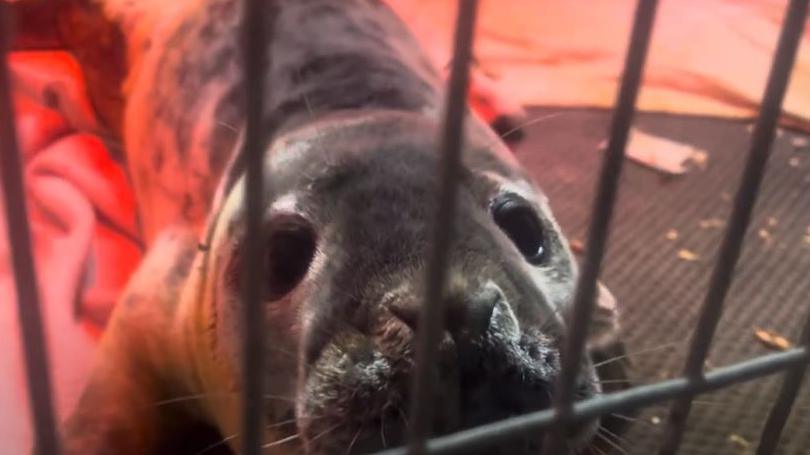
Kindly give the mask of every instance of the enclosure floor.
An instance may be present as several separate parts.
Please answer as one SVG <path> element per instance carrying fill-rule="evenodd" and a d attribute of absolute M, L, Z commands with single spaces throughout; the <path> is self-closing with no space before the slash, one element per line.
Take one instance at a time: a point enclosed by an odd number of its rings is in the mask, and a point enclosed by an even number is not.
<path fill-rule="evenodd" d="M 669 179 L 631 162 L 625 166 L 602 277 L 620 301 L 624 336 L 631 353 L 661 346 L 665 348 L 633 356 L 635 380 L 642 384 L 673 377 L 681 371 L 688 342 L 707 285 L 723 228 L 701 227 L 700 220 L 727 219 L 751 136 L 746 123 L 650 114 L 639 115 L 636 123 L 642 130 L 702 148 L 710 153 L 707 168 Z M 810 147 L 797 148 L 792 142 L 798 135 L 785 131 L 777 138 L 757 207 L 707 367 L 721 366 L 769 352 L 753 335 L 755 327 L 773 330 L 795 341 L 810 304 Z M 559 111 L 559 115 L 528 127 L 528 136 L 516 152 L 549 197 L 558 220 L 570 238 L 584 239 L 601 153 L 597 148 L 606 135 L 610 115 L 603 111 L 532 109 L 532 117 Z M 782 380 L 776 375 L 696 399 L 681 454 L 753 454 L 764 419 Z M 667 411 L 666 405 L 646 409 L 621 445 L 627 454 L 656 454 Z M 779 454 L 810 454 L 810 388 L 806 380 L 779 447 Z M 697 262 L 679 259 L 678 250 L 685 249 L 698 255 Z M 665 234 L 672 228 L 678 232 L 677 240 L 668 240 Z"/>

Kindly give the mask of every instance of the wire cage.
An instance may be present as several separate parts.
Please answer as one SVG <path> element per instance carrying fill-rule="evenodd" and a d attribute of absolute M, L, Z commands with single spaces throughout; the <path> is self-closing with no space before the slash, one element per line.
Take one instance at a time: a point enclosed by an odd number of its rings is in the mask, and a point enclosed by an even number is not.
<path fill-rule="evenodd" d="M 454 39 L 454 50 L 442 130 L 440 139 L 439 200 L 429 265 L 425 301 L 435 303 L 423 306 L 416 343 L 417 353 L 407 446 L 388 450 L 384 454 L 462 453 L 544 430 L 548 433 L 542 453 L 560 453 L 565 427 L 589 419 L 672 400 L 665 436 L 658 453 L 668 455 L 678 452 L 693 399 L 698 395 L 768 375 L 782 374 L 781 390 L 766 419 L 756 451 L 757 455 L 774 454 L 810 361 L 810 313 L 796 347 L 705 372 L 704 365 L 733 277 L 766 167 L 784 97 L 807 16 L 808 0 L 789 1 L 731 214 L 691 340 L 691 345 L 681 377 L 576 401 L 573 392 L 593 308 L 597 284 L 615 203 L 624 155 L 657 8 L 658 0 L 638 0 L 622 78 L 614 109 L 607 148 L 593 201 L 583 266 L 568 321 L 569 332 L 562 350 L 562 369 L 551 408 L 430 439 L 430 372 L 434 368 L 441 325 L 441 306 L 449 241 L 452 236 L 466 97 L 478 0 L 460 0 Z M 263 21 L 273 4 L 260 0 L 244 0 L 242 35 L 248 97 L 245 140 L 247 241 L 256 247 L 246 248 L 244 290 L 246 331 L 243 360 L 246 373 L 243 397 L 243 454 L 250 455 L 262 453 L 260 421 L 262 386 L 262 331 L 259 323 L 261 262 L 260 217 L 262 186 L 273 183 L 261 180 L 263 153 L 260 116 L 262 109 L 262 72 L 266 66 L 265 37 L 271 36 L 273 24 Z M 3 58 L 0 71 L 0 168 L 25 359 L 36 444 L 40 455 L 53 455 L 60 453 L 49 376 L 31 246 L 31 234 L 24 200 L 21 160 L 16 139 L 8 63 Z M 4 57 L 9 49 L 11 20 L 8 6 L 0 1 L 0 43 Z"/>

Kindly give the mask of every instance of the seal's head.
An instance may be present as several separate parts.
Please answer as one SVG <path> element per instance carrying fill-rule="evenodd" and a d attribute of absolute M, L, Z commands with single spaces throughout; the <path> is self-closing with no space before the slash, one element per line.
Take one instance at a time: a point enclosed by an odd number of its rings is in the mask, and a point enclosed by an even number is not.
<path fill-rule="evenodd" d="M 364 453 L 404 443 L 414 363 L 414 333 L 423 301 L 430 234 L 437 203 L 438 124 L 415 114 L 377 112 L 349 117 L 332 116 L 281 136 L 268 151 L 265 170 L 270 179 L 264 222 L 266 273 L 264 297 L 267 344 L 266 415 L 274 440 L 297 434 L 286 446 L 297 445 L 307 453 Z M 573 258 L 544 198 L 487 132 L 482 132 L 473 125 L 468 128 L 458 191 L 456 224 L 448 261 L 445 324 L 434 381 L 435 432 L 445 433 L 548 407 L 560 367 L 559 349 L 566 332 L 562 315 L 572 296 L 576 272 Z M 240 284 L 244 210 L 241 181 L 237 181 L 223 201 L 211 250 L 214 255 L 215 319 L 218 348 L 231 353 L 221 358 L 239 358 Z M 582 399 L 601 392 L 595 370 L 586 355 L 576 391 Z M 572 430 L 568 443 L 579 448 L 594 434 L 595 421 Z M 499 448 L 501 454 L 535 453 L 539 439 L 534 438 Z"/>

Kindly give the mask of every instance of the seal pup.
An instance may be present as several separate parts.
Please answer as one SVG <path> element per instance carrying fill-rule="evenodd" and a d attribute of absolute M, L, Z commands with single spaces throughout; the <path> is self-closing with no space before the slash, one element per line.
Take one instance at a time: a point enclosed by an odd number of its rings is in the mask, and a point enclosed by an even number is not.
<path fill-rule="evenodd" d="M 429 229 L 436 202 L 437 139 L 444 95 L 438 72 L 427 61 L 406 28 L 382 2 L 370 0 L 274 0 L 275 32 L 268 44 L 271 65 L 265 75 L 267 152 L 263 170 L 272 185 L 263 214 L 267 272 L 263 294 L 266 355 L 264 422 L 267 453 L 366 453 L 404 443 L 413 360 L 413 336 L 423 293 Z M 98 365 L 77 407 L 62 431 L 68 454 L 197 453 L 207 431 L 238 454 L 242 343 L 240 284 L 244 229 L 244 169 L 239 156 L 244 104 L 238 34 L 240 3 L 236 0 L 191 0 L 172 2 L 110 0 L 101 4 L 127 37 L 128 67 L 122 129 L 124 147 L 139 202 L 141 221 L 149 252 L 116 308 L 101 343 Z M 563 315 L 571 302 L 576 276 L 575 260 L 543 194 L 491 129 L 470 112 L 465 132 L 455 237 L 450 254 L 446 300 L 446 324 L 435 381 L 436 415 L 432 426 L 441 434 L 548 407 L 559 368 L 559 347 L 567 332 Z M 608 290 L 600 285 L 597 315 L 578 381 L 577 398 L 588 398 L 603 392 L 592 357 L 617 344 L 616 305 Z M 601 422 L 592 421 L 573 429 L 566 440 L 573 451 L 587 448 Z M 535 453 L 539 436 L 485 449 L 481 453 Z"/>

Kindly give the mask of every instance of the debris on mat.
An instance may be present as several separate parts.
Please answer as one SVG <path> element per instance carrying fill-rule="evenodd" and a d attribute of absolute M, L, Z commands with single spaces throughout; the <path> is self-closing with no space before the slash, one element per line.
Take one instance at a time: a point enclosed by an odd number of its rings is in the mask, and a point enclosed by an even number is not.
<path fill-rule="evenodd" d="M 730 434 L 728 437 L 728 441 L 738 447 L 742 449 L 747 449 L 751 447 L 751 442 L 741 436 L 737 434 Z"/>
<path fill-rule="evenodd" d="M 672 241 L 676 240 L 679 236 L 679 234 L 677 230 L 673 229 L 669 229 L 665 234 L 665 238 Z"/>
<path fill-rule="evenodd" d="M 791 347 L 791 343 L 784 337 L 775 332 L 758 328 L 754 328 L 754 337 L 766 347 L 770 349 L 783 351 L 788 349 Z"/>
<path fill-rule="evenodd" d="M 800 163 L 800 159 L 797 157 L 791 157 L 790 159 L 789 157 L 788 164 L 789 166 L 794 168 L 799 167 Z"/>
<path fill-rule="evenodd" d="M 693 262 L 699 260 L 699 255 L 687 249 L 680 249 L 677 254 L 678 258 L 683 259 L 681 260 Z"/>
<path fill-rule="evenodd" d="M 701 229 L 717 228 L 721 228 L 725 225 L 725 221 L 721 219 L 717 218 L 712 218 L 699 221 L 699 225 Z"/>
<path fill-rule="evenodd" d="M 758 235 L 761 240 L 762 240 L 767 244 L 768 244 L 772 243 L 773 239 L 771 233 L 767 230 L 763 228 L 762 228 L 758 230 Z"/>
<path fill-rule="evenodd" d="M 695 147 L 657 136 L 632 128 L 625 152 L 628 159 L 666 174 L 675 175 L 685 174 L 692 168 L 706 169 L 708 161 L 708 153 Z M 600 151 L 606 149 L 608 141 L 603 141 L 599 146 Z"/>
<path fill-rule="evenodd" d="M 794 148 L 799 149 L 805 148 L 809 146 L 810 144 L 810 140 L 806 137 L 798 136 L 794 136 L 791 140 L 791 144 Z"/>

